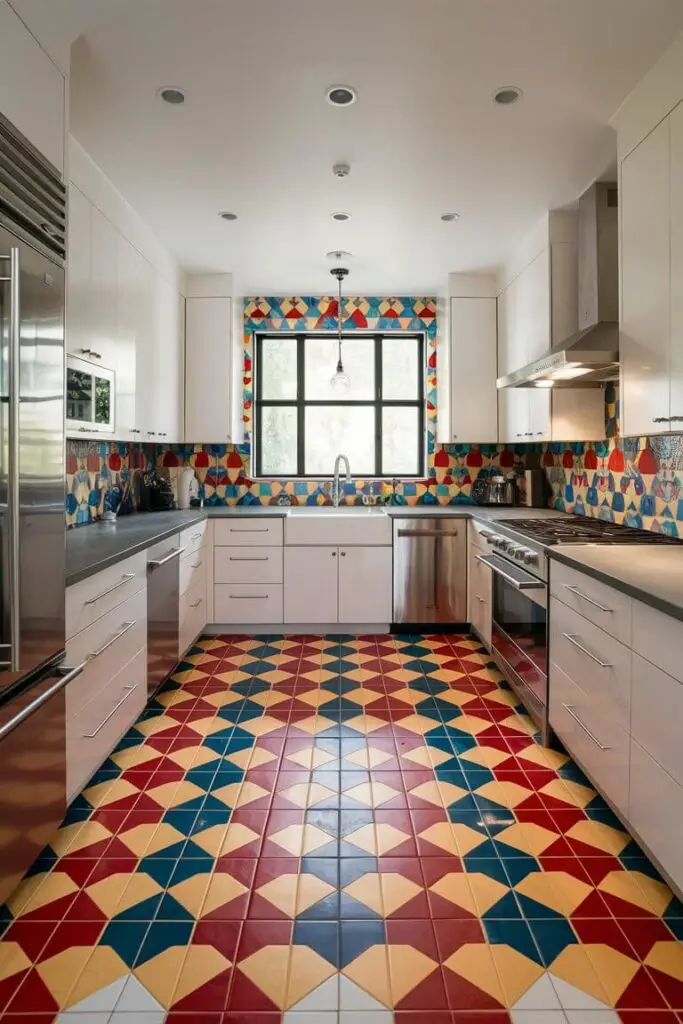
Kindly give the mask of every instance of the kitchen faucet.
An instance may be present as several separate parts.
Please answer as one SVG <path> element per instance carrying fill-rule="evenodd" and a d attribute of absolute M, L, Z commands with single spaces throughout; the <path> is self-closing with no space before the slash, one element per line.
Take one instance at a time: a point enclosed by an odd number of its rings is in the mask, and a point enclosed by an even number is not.
<path fill-rule="evenodd" d="M 334 478 L 332 494 L 332 499 L 334 507 L 338 507 L 340 503 L 340 464 L 343 459 L 346 466 L 346 481 L 350 482 L 351 478 L 350 471 L 350 465 L 348 457 L 341 453 L 336 456 L 334 467 Z"/>

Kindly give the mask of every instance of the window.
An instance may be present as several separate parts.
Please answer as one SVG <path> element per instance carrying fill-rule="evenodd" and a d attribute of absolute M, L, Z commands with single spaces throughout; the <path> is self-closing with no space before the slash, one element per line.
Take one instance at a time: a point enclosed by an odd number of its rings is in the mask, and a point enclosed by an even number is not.
<path fill-rule="evenodd" d="M 343 337 L 343 364 L 352 384 L 344 397 L 332 394 L 329 384 L 337 362 L 337 337 L 331 334 L 297 335 L 257 335 L 255 345 L 255 379 L 254 468 L 256 477 L 316 478 L 331 476 L 337 453 L 347 454 L 354 478 L 401 477 L 424 476 L 425 452 L 424 421 L 424 336 L 395 333 L 374 335 L 358 334 Z"/>

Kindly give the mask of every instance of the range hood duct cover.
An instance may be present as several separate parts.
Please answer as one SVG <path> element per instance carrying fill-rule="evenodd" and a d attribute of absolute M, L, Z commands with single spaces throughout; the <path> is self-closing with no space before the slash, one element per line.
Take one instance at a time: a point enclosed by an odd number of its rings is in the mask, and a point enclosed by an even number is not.
<path fill-rule="evenodd" d="M 611 183 L 597 182 L 579 199 L 578 312 L 579 330 L 540 358 L 498 380 L 497 388 L 550 386 L 579 388 L 598 386 L 617 379 L 619 374 L 618 274 L 618 214 L 617 186 Z"/>

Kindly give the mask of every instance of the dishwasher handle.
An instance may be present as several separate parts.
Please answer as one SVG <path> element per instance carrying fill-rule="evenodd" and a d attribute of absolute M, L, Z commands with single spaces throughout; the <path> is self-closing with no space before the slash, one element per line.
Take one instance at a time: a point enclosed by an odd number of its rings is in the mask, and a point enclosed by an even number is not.
<path fill-rule="evenodd" d="M 439 539 L 449 537 L 455 537 L 459 535 L 457 529 L 440 531 L 434 530 L 422 529 L 412 530 L 399 528 L 396 535 L 400 538 L 427 538 Z"/>
<path fill-rule="evenodd" d="M 148 568 L 153 569 L 159 568 L 163 566 L 174 559 L 179 557 L 186 549 L 185 547 L 181 547 L 174 549 L 161 559 L 155 560 L 149 560 L 147 563 Z"/>

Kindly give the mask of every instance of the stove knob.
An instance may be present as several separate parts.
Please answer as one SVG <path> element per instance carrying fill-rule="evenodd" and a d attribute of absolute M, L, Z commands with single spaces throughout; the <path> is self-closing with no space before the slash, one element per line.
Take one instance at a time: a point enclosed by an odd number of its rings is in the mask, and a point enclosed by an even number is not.
<path fill-rule="evenodd" d="M 539 564 L 539 557 L 537 553 L 532 550 L 527 550 L 524 555 L 524 562 L 525 564 L 534 566 Z"/>
<path fill-rule="evenodd" d="M 494 544 L 497 550 L 502 551 L 506 551 L 508 547 L 510 542 L 503 538 L 499 538 Z"/>
<path fill-rule="evenodd" d="M 522 549 L 510 542 L 507 547 L 507 554 L 512 557 L 518 557 L 519 553 Z"/>
<path fill-rule="evenodd" d="M 525 560 L 528 554 L 528 550 L 520 547 L 515 550 L 514 554 L 516 559 L 521 561 Z"/>

